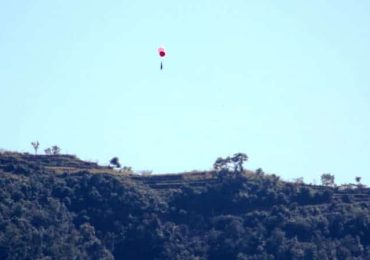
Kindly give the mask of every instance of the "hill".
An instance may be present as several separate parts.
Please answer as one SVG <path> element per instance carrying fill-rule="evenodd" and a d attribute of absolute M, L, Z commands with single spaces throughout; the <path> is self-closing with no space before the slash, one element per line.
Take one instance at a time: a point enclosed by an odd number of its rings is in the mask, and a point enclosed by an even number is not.
<path fill-rule="evenodd" d="M 278 176 L 246 171 L 241 174 L 226 172 L 197 172 L 157 176 L 146 176 L 124 175 L 95 163 L 85 162 L 71 155 L 39 156 L 15 153 L 1 153 L 0 161 L 0 259 L 370 259 L 370 189 L 353 189 L 341 190 L 337 188 L 290 183 L 281 181 Z"/>

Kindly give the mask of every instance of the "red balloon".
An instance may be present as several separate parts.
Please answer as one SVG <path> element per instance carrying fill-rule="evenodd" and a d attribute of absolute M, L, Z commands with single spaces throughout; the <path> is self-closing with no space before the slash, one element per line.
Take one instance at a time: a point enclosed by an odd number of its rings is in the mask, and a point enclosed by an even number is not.
<path fill-rule="evenodd" d="M 165 48 L 158 48 L 158 50 L 160 57 L 164 57 L 166 54 L 165 50 L 163 49 Z"/>

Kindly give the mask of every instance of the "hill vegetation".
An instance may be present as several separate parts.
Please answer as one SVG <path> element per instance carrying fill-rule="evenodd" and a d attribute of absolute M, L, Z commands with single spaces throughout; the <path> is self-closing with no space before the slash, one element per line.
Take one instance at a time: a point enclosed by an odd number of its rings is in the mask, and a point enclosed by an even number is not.
<path fill-rule="evenodd" d="M 221 165 L 217 171 L 198 172 L 170 175 L 139 176 L 120 173 L 109 167 L 102 167 L 95 163 L 81 161 L 74 156 L 57 154 L 51 155 L 34 155 L 14 153 L 1 153 L 0 161 L 0 259 L 370 259 L 370 190 L 359 186 L 355 189 L 341 189 L 337 187 L 308 185 L 281 181 L 278 176 L 265 174 L 261 170 L 254 172 L 244 170 L 236 163 L 237 174 Z"/>

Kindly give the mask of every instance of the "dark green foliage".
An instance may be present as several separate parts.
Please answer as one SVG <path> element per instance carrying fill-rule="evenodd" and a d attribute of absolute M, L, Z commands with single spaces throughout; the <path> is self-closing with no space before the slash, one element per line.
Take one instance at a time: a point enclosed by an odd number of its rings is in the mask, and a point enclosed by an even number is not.
<path fill-rule="evenodd" d="M 119 162 L 119 158 L 118 157 L 114 157 L 110 160 L 110 164 L 116 166 L 114 167 L 120 168 L 121 166 L 121 164 Z"/>
<path fill-rule="evenodd" d="M 59 155 L 61 150 L 58 146 L 55 145 L 51 147 L 51 151 L 53 155 Z"/>
<path fill-rule="evenodd" d="M 233 173 L 240 173 L 244 172 L 243 163 L 248 160 L 248 156 L 246 154 L 242 153 L 236 153 L 231 157 L 229 156 L 225 158 L 220 158 L 222 157 L 217 158 L 213 166 L 214 170 L 219 171 L 229 171 L 231 170 L 235 172 Z"/>
<path fill-rule="evenodd" d="M 322 185 L 327 186 L 334 186 L 335 184 L 334 179 L 335 181 L 335 176 L 328 173 L 324 174 L 322 174 L 321 179 Z"/>
<path fill-rule="evenodd" d="M 58 146 L 55 145 L 51 147 L 44 150 L 46 155 L 59 155 L 61 150 Z"/>
<path fill-rule="evenodd" d="M 281 182 L 277 176 L 265 174 L 247 176 L 239 175 L 232 178 L 212 179 L 203 184 L 199 180 L 168 189 L 152 188 L 143 181 L 158 180 L 166 181 L 166 177 L 129 177 L 104 174 L 92 174 L 85 170 L 75 174 L 55 174 L 42 167 L 52 157 L 0 157 L 0 259 L 190 259 L 370 259 L 370 192 L 364 188 L 349 192 L 340 192 L 334 188 Z M 59 159 L 71 165 L 79 163 L 86 165 L 74 158 L 64 156 Z M 56 165 L 57 155 L 49 163 Z M 172 180 L 182 180 L 177 175 Z"/>

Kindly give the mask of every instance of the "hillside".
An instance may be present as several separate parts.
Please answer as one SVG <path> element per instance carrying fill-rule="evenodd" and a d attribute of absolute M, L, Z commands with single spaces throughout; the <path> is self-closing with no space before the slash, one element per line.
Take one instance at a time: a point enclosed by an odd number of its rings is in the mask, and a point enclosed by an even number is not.
<path fill-rule="evenodd" d="M 15 153 L 1 153 L 0 161 L 0 259 L 370 259 L 370 189 L 355 189 L 341 190 L 336 188 L 289 183 L 281 181 L 278 176 L 248 171 L 238 175 L 227 173 L 205 172 L 146 176 L 124 175 L 95 163 L 85 162 L 69 155 L 41 156 Z"/>

